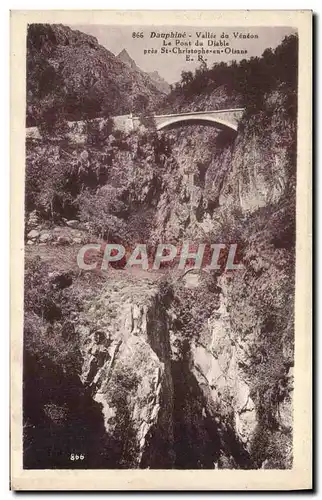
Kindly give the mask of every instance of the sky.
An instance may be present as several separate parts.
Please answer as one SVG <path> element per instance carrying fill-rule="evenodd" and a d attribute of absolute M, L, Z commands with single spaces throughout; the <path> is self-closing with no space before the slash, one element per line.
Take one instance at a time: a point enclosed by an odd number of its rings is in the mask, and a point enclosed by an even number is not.
<path fill-rule="evenodd" d="M 77 29 L 85 33 L 95 36 L 100 44 L 116 55 L 125 48 L 131 57 L 142 70 L 148 72 L 157 71 L 170 84 L 180 80 L 181 71 L 193 70 L 201 64 L 197 60 L 198 56 L 192 55 L 193 61 L 186 61 L 186 54 L 160 54 L 161 46 L 170 41 L 173 47 L 175 42 L 172 38 L 162 39 L 155 36 L 151 38 L 151 32 L 158 34 L 175 32 L 186 33 L 186 37 L 179 40 L 184 43 L 193 43 L 190 47 L 179 46 L 179 48 L 188 50 L 202 48 L 194 46 L 197 40 L 202 41 L 204 49 L 220 49 L 220 54 L 203 55 L 202 57 L 207 59 L 206 63 L 209 68 L 216 62 L 224 61 L 228 62 L 234 59 L 238 62 L 242 59 L 261 55 L 266 48 L 274 48 L 279 45 L 285 36 L 295 32 L 291 27 L 254 27 L 230 28 L 207 27 L 201 28 L 182 26 L 153 26 L 149 27 L 131 26 L 119 26 L 93 25 L 69 25 L 73 29 Z M 224 46 L 208 46 L 208 42 L 219 41 L 226 41 L 231 49 L 238 50 L 247 50 L 247 54 L 226 54 Z M 216 38 L 207 39 L 197 38 L 196 32 L 210 32 Z M 257 36 L 257 38 L 239 38 L 239 34 Z M 149 49 L 158 50 L 158 54 L 143 52 Z M 143 39 L 132 34 L 143 33 Z M 223 32 L 229 37 L 221 38 Z"/>

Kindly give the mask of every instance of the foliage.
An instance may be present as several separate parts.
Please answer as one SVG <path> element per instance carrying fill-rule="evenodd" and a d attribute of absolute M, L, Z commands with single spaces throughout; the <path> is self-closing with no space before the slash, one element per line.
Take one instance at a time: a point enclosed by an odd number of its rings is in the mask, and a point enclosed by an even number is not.
<path fill-rule="evenodd" d="M 173 299 L 169 309 L 172 320 L 171 328 L 175 331 L 175 346 L 184 358 L 187 353 L 192 342 L 199 340 L 202 332 L 206 324 L 208 319 L 218 305 L 218 288 L 213 287 L 213 283 L 203 275 L 202 284 L 195 288 L 186 288 L 180 281 L 173 285 Z"/>
<path fill-rule="evenodd" d="M 87 143 L 92 146 L 100 146 L 105 143 L 107 139 L 113 132 L 114 127 L 114 123 L 112 118 L 105 118 L 102 120 L 87 120 L 86 127 Z"/>
<path fill-rule="evenodd" d="M 248 60 L 244 59 L 239 62 L 233 61 L 229 63 L 222 62 L 214 64 L 212 68 L 208 69 L 203 64 L 193 75 L 191 71 L 182 71 L 181 80 L 165 99 L 162 105 L 164 110 L 177 109 L 194 110 L 196 96 L 200 95 L 206 98 L 212 94 L 218 98 L 212 102 L 219 107 L 230 107 L 238 105 L 245 106 L 250 114 L 262 108 L 267 93 L 279 88 L 285 87 L 289 96 L 288 103 L 288 109 L 295 117 L 296 113 L 296 98 L 298 63 L 298 39 L 296 34 L 285 37 L 282 43 L 274 50 L 266 48 L 261 57 L 252 57 Z M 220 103 L 219 98 L 224 88 L 224 95 Z"/>
<path fill-rule="evenodd" d="M 125 215 L 125 205 L 119 198 L 119 190 L 109 185 L 107 185 L 92 194 L 88 190 L 82 192 L 78 198 L 78 204 L 80 208 L 80 220 L 84 222 L 89 222 L 92 230 L 94 234 L 98 234 L 102 238 L 104 238 L 110 241 L 124 238 L 125 223 L 120 216 Z"/>
<path fill-rule="evenodd" d="M 40 218 L 52 222 L 58 222 L 64 217 L 70 219 L 77 217 L 83 222 L 89 223 L 92 233 L 98 236 L 129 244 L 139 240 L 148 242 L 163 175 L 166 171 L 165 165 L 171 155 L 171 147 L 167 138 L 153 130 L 149 130 L 133 135 L 111 130 L 111 120 L 102 123 L 91 121 L 87 123 L 88 136 L 86 144 L 77 145 L 65 140 L 53 143 L 47 139 L 40 142 L 27 141 L 26 182 L 26 213 L 37 210 Z"/>
<path fill-rule="evenodd" d="M 137 465 L 137 458 L 139 447 L 137 440 L 137 436 L 131 420 L 130 408 L 132 402 L 135 397 L 139 382 L 139 379 L 135 372 L 128 366 L 124 367 L 119 363 L 114 370 L 113 377 L 109 387 L 110 401 L 111 406 L 116 410 L 116 417 L 112 418 L 110 424 L 114 424 L 113 441 L 113 452 L 119 467 L 124 468 L 135 468 Z"/>
<path fill-rule="evenodd" d="M 25 313 L 25 346 L 28 352 L 37 356 L 38 360 L 48 359 L 67 370 L 73 368 L 79 370 L 79 356 L 76 337 L 71 319 L 72 314 L 79 309 L 80 305 L 77 298 L 70 289 L 74 275 L 70 272 L 62 272 L 50 275 L 48 266 L 42 262 L 40 258 L 36 258 L 26 265 L 25 276 L 25 295 L 24 299 Z"/>
<path fill-rule="evenodd" d="M 92 150 L 90 156 L 86 146 L 77 149 L 69 144 L 54 145 L 46 141 L 39 144 L 27 143 L 26 174 L 26 212 L 36 209 L 44 219 L 55 221 L 62 217 L 73 218 L 77 212 L 77 196 L 85 189 L 94 189 L 105 184 L 109 168 L 110 155 L 103 151 Z"/>
<path fill-rule="evenodd" d="M 141 113 L 139 117 L 140 119 L 140 123 L 146 128 L 152 130 L 156 130 L 156 124 L 154 116 L 148 115 L 150 114 Z"/>

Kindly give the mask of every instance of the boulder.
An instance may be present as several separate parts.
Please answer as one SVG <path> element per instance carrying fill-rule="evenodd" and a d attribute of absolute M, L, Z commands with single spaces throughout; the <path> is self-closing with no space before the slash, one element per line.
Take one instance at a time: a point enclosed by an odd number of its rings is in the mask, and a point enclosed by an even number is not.
<path fill-rule="evenodd" d="M 42 233 L 39 238 L 39 240 L 41 243 L 45 243 L 51 240 L 51 235 L 48 233 Z"/>
<path fill-rule="evenodd" d="M 67 226 L 73 228 L 77 228 L 79 224 L 79 221 L 77 220 L 67 220 L 66 223 Z"/>
<path fill-rule="evenodd" d="M 27 238 L 33 240 L 37 238 L 40 234 L 40 232 L 34 229 L 32 230 L 28 233 Z"/>
<path fill-rule="evenodd" d="M 57 244 L 60 245 L 66 245 L 70 244 L 70 239 L 68 237 L 64 236 L 59 236 L 57 240 Z"/>
<path fill-rule="evenodd" d="M 39 220 L 40 220 L 38 215 L 36 211 L 34 209 L 29 215 L 27 223 L 27 227 L 35 229 L 39 224 Z"/>

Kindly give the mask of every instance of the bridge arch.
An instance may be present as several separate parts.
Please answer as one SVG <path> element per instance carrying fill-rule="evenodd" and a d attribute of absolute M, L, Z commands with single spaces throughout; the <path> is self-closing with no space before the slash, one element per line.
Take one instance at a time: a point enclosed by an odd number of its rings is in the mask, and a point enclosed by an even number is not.
<path fill-rule="evenodd" d="M 212 116 L 206 115 L 205 116 L 199 115 L 200 116 L 192 115 L 183 115 L 179 116 L 171 117 L 161 120 L 157 120 L 157 130 L 170 129 L 180 124 L 184 125 L 188 124 L 205 125 L 209 125 L 214 126 L 220 129 L 227 129 L 234 132 L 237 132 L 237 124 Z"/>

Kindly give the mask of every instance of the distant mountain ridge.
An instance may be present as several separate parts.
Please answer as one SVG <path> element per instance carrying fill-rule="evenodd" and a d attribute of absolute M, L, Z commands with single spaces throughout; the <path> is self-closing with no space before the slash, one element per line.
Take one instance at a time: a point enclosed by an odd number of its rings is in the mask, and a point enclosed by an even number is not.
<path fill-rule="evenodd" d="M 142 102 L 151 109 L 155 109 L 164 96 L 152 78 L 147 74 L 125 63 L 105 48 L 99 44 L 96 38 L 64 25 L 42 24 L 32 24 L 28 26 L 27 41 L 27 126 L 33 126 L 52 118 L 55 114 L 71 120 L 78 120 L 106 115 L 118 115 L 142 112 Z"/>
<path fill-rule="evenodd" d="M 158 90 L 163 93 L 167 94 L 171 91 L 170 86 L 166 80 L 159 75 L 158 71 L 148 72 L 144 72 L 138 67 L 136 63 L 124 48 L 117 56 L 122 62 L 126 64 L 131 68 L 136 71 L 138 71 L 146 75 L 151 79 Z"/>
<path fill-rule="evenodd" d="M 126 50 L 127 49 L 123 49 L 117 56 L 122 62 L 126 64 L 133 69 L 137 71 L 142 71 L 137 65 L 136 63 L 130 56 Z"/>

